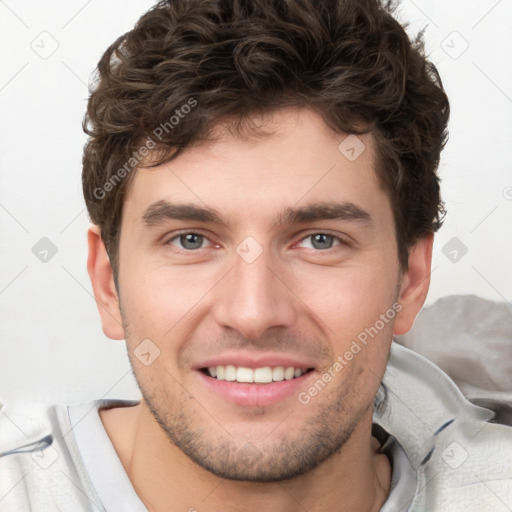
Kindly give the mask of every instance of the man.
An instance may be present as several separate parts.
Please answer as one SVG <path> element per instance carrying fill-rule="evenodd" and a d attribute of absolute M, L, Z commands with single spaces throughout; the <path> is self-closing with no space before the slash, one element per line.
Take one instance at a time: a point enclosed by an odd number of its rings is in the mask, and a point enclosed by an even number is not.
<path fill-rule="evenodd" d="M 446 134 L 449 106 L 436 70 L 424 57 L 420 42 L 411 43 L 389 9 L 374 0 L 177 0 L 158 3 L 108 49 L 98 65 L 99 78 L 89 101 L 85 129 L 89 136 L 83 159 L 84 195 L 91 219 L 88 267 L 105 334 L 112 339 L 125 339 L 132 367 L 143 397 L 138 401 L 97 400 L 89 404 L 51 407 L 47 424 L 30 439 L 4 450 L 0 465 L 0 510 L 213 511 L 399 511 L 512 510 L 511 429 L 490 422 L 492 412 L 469 403 L 444 373 L 423 358 L 391 341 L 411 328 L 428 292 L 433 235 L 441 224 L 443 211 L 436 172 Z"/>

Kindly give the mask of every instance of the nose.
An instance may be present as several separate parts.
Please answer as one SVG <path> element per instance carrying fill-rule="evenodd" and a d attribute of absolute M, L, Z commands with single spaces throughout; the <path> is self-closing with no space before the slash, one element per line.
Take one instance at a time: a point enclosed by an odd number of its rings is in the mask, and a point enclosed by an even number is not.
<path fill-rule="evenodd" d="M 247 339 L 256 340 L 262 337 L 267 330 L 274 328 L 283 328 L 290 327 L 295 320 L 296 311 L 294 304 L 295 297 L 289 286 L 285 273 L 269 256 L 264 250 L 255 260 L 251 262 L 238 254 L 234 254 L 234 267 L 216 287 L 216 292 L 214 312 L 216 322 L 222 327 L 234 329 Z"/>

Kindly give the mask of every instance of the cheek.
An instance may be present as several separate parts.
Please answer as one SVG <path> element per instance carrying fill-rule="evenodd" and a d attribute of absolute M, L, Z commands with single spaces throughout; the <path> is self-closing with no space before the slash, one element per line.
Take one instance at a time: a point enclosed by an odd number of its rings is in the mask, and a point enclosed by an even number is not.
<path fill-rule="evenodd" d="M 374 325 L 381 315 L 386 313 L 392 306 L 395 299 L 398 277 L 393 275 L 389 271 L 386 277 L 383 268 L 376 265 L 372 266 L 332 269 L 327 272 L 323 270 L 316 272 L 305 273 L 297 282 L 300 286 L 299 296 L 324 326 L 327 335 L 345 340 L 356 337 L 361 331 Z"/>
<path fill-rule="evenodd" d="M 360 400 L 371 401 L 372 394 L 377 390 L 384 371 L 392 338 L 394 317 L 397 311 L 392 307 L 395 301 L 398 275 L 388 271 L 387 277 L 384 272 L 384 265 L 379 266 L 377 262 L 374 266 L 355 267 L 344 269 L 336 269 L 328 276 L 304 276 L 301 293 L 307 305 L 317 318 L 317 325 L 321 325 L 327 342 L 330 346 L 332 361 L 340 363 L 334 368 L 329 368 L 337 377 L 332 390 L 343 390 L 352 382 L 357 382 L 356 388 L 361 395 Z"/>
<path fill-rule="evenodd" d="M 198 314 L 201 309 L 204 299 L 212 287 L 216 280 L 212 269 L 188 266 L 171 266 L 159 263 L 148 265 L 135 260 L 125 265 L 124 274 L 120 273 L 121 297 L 124 316 L 128 321 L 131 332 L 151 338 L 160 339 L 167 337 L 184 325 L 188 323 L 188 318 Z"/>

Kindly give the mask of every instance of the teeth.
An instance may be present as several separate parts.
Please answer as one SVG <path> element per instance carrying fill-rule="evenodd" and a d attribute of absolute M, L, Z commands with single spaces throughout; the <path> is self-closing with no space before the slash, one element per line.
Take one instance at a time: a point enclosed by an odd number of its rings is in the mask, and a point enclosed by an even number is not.
<path fill-rule="evenodd" d="M 295 369 L 292 367 L 288 367 L 285 369 L 284 376 L 285 380 L 290 380 L 294 378 L 294 373 Z"/>
<path fill-rule="evenodd" d="M 225 380 L 228 381 L 235 381 L 237 378 L 237 371 L 236 367 L 231 365 L 227 365 L 225 368 Z"/>
<path fill-rule="evenodd" d="M 243 383 L 250 383 L 254 382 L 254 371 L 251 369 L 243 367 L 238 367 L 237 372 L 237 381 Z"/>
<path fill-rule="evenodd" d="M 273 382 L 274 381 L 280 381 L 284 380 L 284 367 L 280 366 L 273 368 L 272 375 Z"/>
<path fill-rule="evenodd" d="M 269 367 L 265 367 L 261 368 L 258 368 L 254 370 L 254 382 L 259 383 L 268 383 L 272 382 L 273 378 L 272 369 Z"/>
<path fill-rule="evenodd" d="M 245 367 L 236 367 L 232 365 L 216 366 L 208 367 L 208 372 L 210 376 L 218 379 L 232 382 L 235 381 L 242 383 L 264 383 L 279 382 L 285 380 L 291 380 L 300 377 L 306 371 L 300 368 L 279 366 L 275 367 L 263 367 L 254 369 Z"/>

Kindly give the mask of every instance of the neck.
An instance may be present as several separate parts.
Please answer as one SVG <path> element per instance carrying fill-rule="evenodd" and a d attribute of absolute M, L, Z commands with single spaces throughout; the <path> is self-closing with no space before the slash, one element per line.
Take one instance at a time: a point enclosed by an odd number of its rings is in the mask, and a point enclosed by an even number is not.
<path fill-rule="evenodd" d="M 236 482 L 222 479 L 205 470 L 193 462 L 171 443 L 142 401 L 139 406 L 128 408 L 131 412 L 126 411 L 121 421 L 125 433 L 124 438 L 113 442 L 135 490 L 150 512 L 168 511 L 171 502 L 174 510 L 205 512 L 243 510 L 247 512 L 259 512 L 263 509 L 269 512 L 297 512 L 305 510 L 312 512 L 328 511 L 345 512 L 356 510 L 363 512 L 377 512 L 388 495 L 391 476 L 390 463 L 385 455 L 376 453 L 379 443 L 371 435 L 372 409 L 364 416 L 340 452 L 331 457 L 315 469 L 292 480 L 270 483 Z M 111 438 L 115 437 L 120 430 L 102 414 L 102 419 Z"/>

